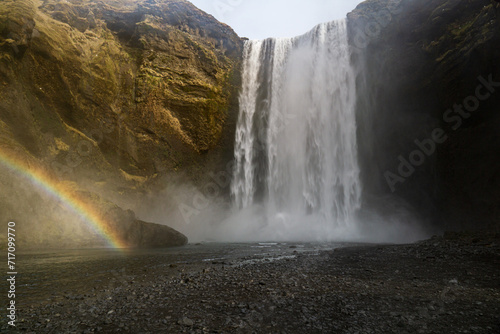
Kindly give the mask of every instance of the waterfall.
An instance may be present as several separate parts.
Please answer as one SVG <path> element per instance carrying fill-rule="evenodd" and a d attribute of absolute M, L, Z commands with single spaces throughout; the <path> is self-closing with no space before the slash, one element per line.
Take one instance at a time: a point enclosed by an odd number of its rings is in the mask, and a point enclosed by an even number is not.
<path fill-rule="evenodd" d="M 355 111 L 356 96 L 355 89 L 355 73 L 351 65 L 347 34 L 346 21 L 341 20 L 319 25 L 305 35 L 289 39 L 269 39 L 262 41 L 247 41 L 244 48 L 242 87 L 239 99 L 240 109 L 235 141 L 235 166 L 231 189 L 235 206 L 240 210 L 257 205 L 263 218 L 258 224 L 287 229 L 303 226 L 299 230 L 317 234 L 334 233 L 335 228 L 348 227 L 352 222 L 353 215 L 360 206 L 361 188 L 357 155 Z M 313 228 L 307 224 L 315 224 Z"/>

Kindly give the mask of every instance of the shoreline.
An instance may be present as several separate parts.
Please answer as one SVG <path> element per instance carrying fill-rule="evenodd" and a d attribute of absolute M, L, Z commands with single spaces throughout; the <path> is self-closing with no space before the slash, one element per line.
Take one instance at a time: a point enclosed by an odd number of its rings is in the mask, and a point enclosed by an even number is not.
<path fill-rule="evenodd" d="M 254 255 L 236 254 L 232 260 L 194 261 L 190 263 L 165 263 L 163 255 L 146 255 L 131 262 L 124 272 L 113 273 L 106 271 L 107 260 L 99 260 L 103 275 L 93 276 L 89 273 L 80 277 L 81 287 L 77 285 L 66 287 L 61 283 L 60 291 L 53 291 L 49 300 L 27 303 L 19 300 L 19 317 L 16 329 L 32 333 L 284 333 L 500 333 L 500 235 L 464 234 L 457 233 L 406 245 L 369 245 L 303 252 L 291 245 L 276 252 L 276 261 Z M 228 253 L 241 251 L 236 247 Z M 3 322 L 1 330 L 8 329 Z M 96 284 L 96 277 L 102 281 Z"/>

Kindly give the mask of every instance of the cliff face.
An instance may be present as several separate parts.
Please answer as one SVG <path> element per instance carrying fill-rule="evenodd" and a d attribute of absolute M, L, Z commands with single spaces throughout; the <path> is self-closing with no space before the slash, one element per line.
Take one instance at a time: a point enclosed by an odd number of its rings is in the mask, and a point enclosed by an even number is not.
<path fill-rule="evenodd" d="M 242 43 L 232 30 L 196 8 L 186 1 L 45 1 L 40 5 L 36 0 L 4 1 L 0 7 L 2 52 L 0 65 L 1 85 L 1 118 L 14 133 L 15 138 L 35 156 L 63 163 L 64 147 L 73 147 L 80 140 L 85 140 L 103 154 L 105 162 L 132 174 L 146 176 L 158 172 L 157 168 L 175 168 L 189 158 L 196 159 L 196 155 L 213 149 L 219 142 L 229 111 L 233 80 L 237 72 Z M 28 126 L 20 128 L 16 121 L 22 121 Z M 40 136 L 52 132 L 53 138 Z"/>
<path fill-rule="evenodd" d="M 0 3 L 0 151 L 4 156 L 29 162 L 31 168 L 42 169 L 54 179 L 76 182 L 83 190 L 121 194 L 145 189 L 162 175 L 186 170 L 194 178 L 212 161 L 232 153 L 231 130 L 236 118 L 236 91 L 242 42 L 232 29 L 183 0 L 67 1 L 6 0 Z M 10 208 L 12 220 L 23 207 L 17 200 L 3 205 Z"/>
<path fill-rule="evenodd" d="M 435 0 L 419 1 L 402 0 L 398 1 L 367 0 L 348 15 L 351 42 L 354 49 L 354 60 L 360 67 L 361 73 L 358 77 L 359 100 L 358 109 L 358 135 L 362 160 L 362 167 L 367 203 L 372 198 L 387 195 L 394 195 L 410 203 L 424 216 L 432 217 L 432 224 L 446 229 L 498 227 L 500 216 L 499 206 L 500 200 L 500 142 L 499 138 L 500 116 L 498 109 L 500 102 L 500 48 L 500 8 L 496 1 Z"/>

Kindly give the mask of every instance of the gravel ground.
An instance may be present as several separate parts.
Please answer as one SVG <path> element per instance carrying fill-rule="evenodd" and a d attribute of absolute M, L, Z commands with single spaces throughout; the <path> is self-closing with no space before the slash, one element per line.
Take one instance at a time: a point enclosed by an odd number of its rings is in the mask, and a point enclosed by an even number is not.
<path fill-rule="evenodd" d="M 270 259 L 248 256 L 234 260 L 171 264 L 161 263 L 162 257 L 151 257 L 142 265 L 135 263 L 133 269 L 110 273 L 99 283 L 90 275 L 81 275 L 80 285 L 62 287 L 48 298 L 38 296 L 20 308 L 16 331 L 11 331 L 3 321 L 1 331 L 36 333 L 307 333 L 500 333 L 500 235 L 448 234 L 411 245 L 382 245 L 351 247 L 302 253 L 291 244 L 283 255 Z"/>

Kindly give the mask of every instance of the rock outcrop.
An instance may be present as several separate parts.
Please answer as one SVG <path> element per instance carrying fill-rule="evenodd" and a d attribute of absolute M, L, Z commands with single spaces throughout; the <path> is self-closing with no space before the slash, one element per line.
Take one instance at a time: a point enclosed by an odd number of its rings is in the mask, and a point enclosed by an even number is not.
<path fill-rule="evenodd" d="M 358 79 L 359 96 L 358 115 L 360 154 L 367 201 L 387 195 L 394 195 L 405 200 L 425 217 L 432 217 L 430 224 L 447 229 L 476 228 L 498 228 L 500 220 L 500 141 L 498 130 L 500 126 L 500 87 L 484 84 L 489 81 L 500 82 L 500 47 L 500 6 L 496 1 L 434 0 L 421 1 L 399 0 L 367 0 L 348 15 L 351 42 L 354 50 L 354 59 L 361 69 Z M 433 133 L 439 137 L 436 143 Z M 423 155 L 425 163 L 420 161 Z"/>
<path fill-rule="evenodd" d="M 181 233 L 167 226 L 145 222 L 136 218 L 135 214 L 129 210 L 125 211 L 110 203 L 107 203 L 100 208 L 106 207 L 105 212 L 103 214 L 104 220 L 110 224 L 106 227 L 112 232 L 118 243 L 128 248 L 160 248 L 182 246 L 187 244 L 188 238 Z"/>

